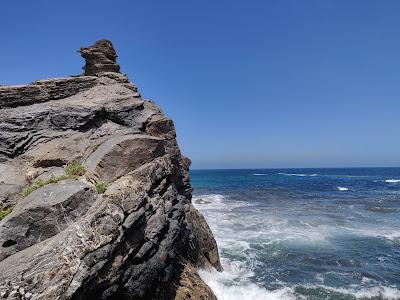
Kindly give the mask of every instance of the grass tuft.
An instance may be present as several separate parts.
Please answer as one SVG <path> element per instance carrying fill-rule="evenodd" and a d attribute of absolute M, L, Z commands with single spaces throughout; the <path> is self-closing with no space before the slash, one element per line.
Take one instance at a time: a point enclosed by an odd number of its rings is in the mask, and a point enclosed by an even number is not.
<path fill-rule="evenodd" d="M 52 184 L 60 182 L 59 181 L 71 178 L 71 177 L 67 175 L 63 175 L 63 176 L 56 177 L 52 177 L 45 181 L 40 179 L 39 179 L 34 182 L 29 186 L 23 190 L 22 195 L 24 197 L 28 196 L 30 194 L 34 191 L 48 184 Z"/>
<path fill-rule="evenodd" d="M 8 207 L 10 208 L 2 209 L 0 211 L 0 221 L 6 217 L 6 216 L 12 212 L 13 208 L 14 207 Z"/>
<path fill-rule="evenodd" d="M 86 172 L 85 168 L 83 166 L 80 161 L 74 160 L 73 160 L 66 165 L 65 170 L 68 176 L 73 177 L 83 176 Z"/>
<path fill-rule="evenodd" d="M 98 194 L 102 194 L 107 190 L 108 184 L 106 182 L 102 181 L 100 182 L 99 182 L 95 184 L 96 190 Z"/>
<path fill-rule="evenodd" d="M 39 179 L 37 180 L 27 187 L 22 191 L 22 196 L 25 197 L 32 193 L 34 191 L 42 187 L 46 184 L 44 180 Z"/>

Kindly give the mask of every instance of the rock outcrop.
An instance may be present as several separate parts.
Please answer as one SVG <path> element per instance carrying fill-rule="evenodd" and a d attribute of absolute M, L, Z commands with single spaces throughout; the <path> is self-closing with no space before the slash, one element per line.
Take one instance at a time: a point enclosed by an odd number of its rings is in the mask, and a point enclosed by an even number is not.
<path fill-rule="evenodd" d="M 86 62 L 84 69 L 84 75 L 94 75 L 103 72 L 120 72 L 120 66 L 116 62 L 117 55 L 112 43 L 108 40 L 103 39 L 98 41 L 93 45 L 89 47 L 80 49 L 81 56 L 85 58 Z"/>
<path fill-rule="evenodd" d="M 142 99 L 136 88 L 119 70 L 116 60 L 117 55 L 110 41 L 102 40 L 90 47 L 79 50 L 86 60 L 85 75 L 40 81 L 24 86 L 0 87 L 0 210 L 10 213 L 0 221 L 0 296 L 9 299 L 216 299 L 209 287 L 202 281 L 197 272 L 198 268 L 221 270 L 216 242 L 204 219 L 191 203 L 191 189 L 188 171 L 191 160 L 182 156 L 177 144 L 174 125 L 152 101 Z"/>

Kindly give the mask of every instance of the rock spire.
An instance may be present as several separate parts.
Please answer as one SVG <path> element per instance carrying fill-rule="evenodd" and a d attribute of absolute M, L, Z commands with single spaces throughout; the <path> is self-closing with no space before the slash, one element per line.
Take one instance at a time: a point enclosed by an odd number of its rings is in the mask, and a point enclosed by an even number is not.
<path fill-rule="evenodd" d="M 81 56 L 85 59 L 86 63 L 84 67 L 84 75 L 93 75 L 104 72 L 120 72 L 120 66 L 116 62 L 117 55 L 115 50 L 111 41 L 104 39 L 102 39 L 95 42 L 92 46 L 85 48 L 80 48 L 79 53 L 80 51 Z"/>

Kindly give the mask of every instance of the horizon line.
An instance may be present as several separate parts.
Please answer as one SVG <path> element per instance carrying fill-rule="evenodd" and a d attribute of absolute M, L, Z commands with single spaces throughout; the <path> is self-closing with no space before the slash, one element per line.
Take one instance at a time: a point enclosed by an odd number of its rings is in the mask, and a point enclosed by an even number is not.
<path fill-rule="evenodd" d="M 280 169 L 278 170 L 287 169 L 366 169 L 371 168 L 369 169 L 376 168 L 391 168 L 395 169 L 396 168 L 400 168 L 400 166 L 392 166 L 388 167 L 382 166 L 374 166 L 376 167 L 370 166 L 367 167 L 365 166 L 361 167 L 288 167 L 260 168 L 191 168 L 189 169 L 194 171 L 197 170 L 275 170 Z"/>

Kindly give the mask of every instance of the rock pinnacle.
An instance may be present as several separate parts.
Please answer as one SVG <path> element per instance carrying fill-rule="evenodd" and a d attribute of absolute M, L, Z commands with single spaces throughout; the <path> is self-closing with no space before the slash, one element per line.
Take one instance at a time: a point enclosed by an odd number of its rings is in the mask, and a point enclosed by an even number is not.
<path fill-rule="evenodd" d="M 95 42 L 92 46 L 85 48 L 80 48 L 80 52 L 81 56 L 85 59 L 86 63 L 84 67 L 84 75 L 93 75 L 104 72 L 120 72 L 120 66 L 116 62 L 117 55 L 115 50 L 111 41 L 104 39 Z"/>

